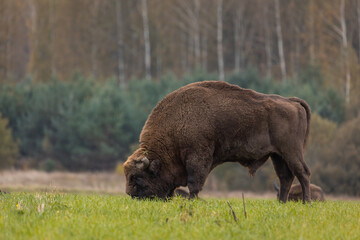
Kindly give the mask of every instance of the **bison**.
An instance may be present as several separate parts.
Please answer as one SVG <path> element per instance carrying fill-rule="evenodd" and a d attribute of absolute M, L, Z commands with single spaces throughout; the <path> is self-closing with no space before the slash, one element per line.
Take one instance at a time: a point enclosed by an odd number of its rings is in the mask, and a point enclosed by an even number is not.
<path fill-rule="evenodd" d="M 188 186 L 190 198 L 196 198 L 201 190 L 208 175 L 216 166 L 226 162 L 237 162 L 248 168 L 250 174 L 254 175 L 257 170 L 270 157 L 280 182 L 279 200 L 285 203 L 295 175 L 301 184 L 303 192 L 303 201 L 310 202 L 310 171 L 303 158 L 303 151 L 307 141 L 309 133 L 311 112 L 309 107 L 305 101 L 295 97 L 287 98 L 276 95 L 268 95 L 260 93 L 221 81 L 204 81 L 187 85 L 169 94 L 157 104 L 150 114 L 141 132 L 139 148 L 130 155 L 124 165 L 124 170 L 126 178 L 126 193 L 132 197 L 139 199 L 156 197 L 163 199 L 173 196 L 174 189 L 180 186 Z"/>
<path fill-rule="evenodd" d="M 325 201 L 325 196 L 323 190 L 319 186 L 312 184 L 310 184 L 310 190 L 311 200 L 318 201 Z M 300 184 L 295 184 L 293 185 L 292 185 L 289 191 L 288 200 L 295 201 L 300 201 L 302 198 L 302 189 Z M 274 183 L 274 187 L 277 192 L 277 198 L 279 198 L 279 191 L 280 189 L 275 180 Z"/>

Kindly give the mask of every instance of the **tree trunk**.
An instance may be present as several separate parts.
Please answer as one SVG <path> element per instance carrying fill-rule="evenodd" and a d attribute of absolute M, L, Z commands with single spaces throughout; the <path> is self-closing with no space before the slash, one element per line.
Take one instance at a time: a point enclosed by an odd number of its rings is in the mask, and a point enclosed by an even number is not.
<path fill-rule="evenodd" d="M 193 69 L 194 51 L 193 30 L 190 30 L 189 34 L 187 36 L 187 61 L 188 63 L 187 68 L 187 72 L 189 72 Z"/>
<path fill-rule="evenodd" d="M 219 79 L 220 81 L 224 81 L 224 68 L 223 49 L 223 26 L 222 22 L 223 2 L 222 0 L 217 0 L 217 47 L 218 59 Z"/>
<path fill-rule="evenodd" d="M 157 51 L 156 64 L 156 70 L 157 68 L 156 74 L 157 72 L 156 77 L 159 79 L 161 79 L 162 71 L 162 59 L 161 50 L 159 50 Z"/>
<path fill-rule="evenodd" d="M 282 80 L 283 82 L 286 81 L 287 76 L 286 75 L 286 66 L 283 47 L 283 42 L 281 26 L 280 11 L 280 4 L 279 0 L 274 0 L 275 2 L 275 6 L 276 24 L 276 29 L 278 42 L 278 46 L 280 62 L 281 72 L 282 76 Z"/>
<path fill-rule="evenodd" d="M 194 16 L 194 37 L 195 63 L 195 67 L 198 67 L 200 62 L 200 23 L 199 25 L 200 17 L 200 0 L 194 0 L 195 5 Z"/>
<path fill-rule="evenodd" d="M 309 19 L 310 42 L 309 50 L 310 54 L 310 60 L 311 64 L 314 64 L 315 62 L 315 38 L 314 21 L 314 5 L 313 0 L 310 0 L 310 4 Z"/>
<path fill-rule="evenodd" d="M 295 26 L 296 30 L 295 43 L 295 47 L 294 64 L 294 77 L 296 81 L 298 80 L 300 69 L 300 49 L 301 47 L 300 30 L 298 26 Z"/>
<path fill-rule="evenodd" d="M 348 50 L 347 31 L 345 17 L 345 0 L 341 0 L 340 5 L 340 19 L 341 31 L 342 45 L 342 49 L 344 57 L 345 69 L 346 78 L 345 87 L 345 97 L 346 103 L 350 103 L 350 93 L 351 81 L 351 77 L 349 63 Z"/>
<path fill-rule="evenodd" d="M 145 76 L 147 79 L 151 79 L 151 55 L 150 42 L 149 29 L 149 25 L 147 9 L 147 0 L 142 0 L 142 14 L 144 31 L 144 35 L 145 55 Z"/>
<path fill-rule="evenodd" d="M 208 56 L 207 41 L 208 41 L 207 38 L 207 32 L 205 31 L 202 37 L 202 67 L 206 72 L 207 68 L 207 60 Z"/>
<path fill-rule="evenodd" d="M 268 6 L 266 5 L 267 1 L 268 0 L 264 0 L 263 5 L 263 17 L 264 29 L 265 41 L 264 39 L 265 44 L 266 62 L 266 75 L 269 79 L 272 75 L 272 58 L 271 51 L 272 53 L 271 46 L 271 38 L 269 22 L 269 15 Z"/>
<path fill-rule="evenodd" d="M 55 55 L 55 42 L 54 44 L 55 38 L 55 33 L 54 14 L 54 0 L 49 0 L 49 12 L 50 36 L 50 47 L 51 51 L 50 55 L 51 59 L 51 77 L 55 77 L 56 75 Z"/>
<path fill-rule="evenodd" d="M 6 63 L 5 72 L 6 70 L 5 76 L 7 80 L 9 80 L 11 76 L 11 69 L 12 49 L 12 26 L 14 7 L 13 9 L 14 3 L 14 1 L 13 0 L 6 2 L 8 3 L 7 20 L 7 30 L 6 49 Z"/>
<path fill-rule="evenodd" d="M 181 62 L 182 72 L 186 72 L 187 70 L 187 40 L 186 33 L 184 32 L 179 33 L 181 34 L 180 39 L 181 37 L 181 53 L 180 51 L 181 57 Z"/>
<path fill-rule="evenodd" d="M 98 9 L 100 2 L 100 0 L 95 0 L 92 2 L 91 11 L 91 57 L 91 64 L 92 74 L 94 78 L 97 78 L 98 76 L 97 54 L 98 51 L 97 47 L 97 17 Z"/>
<path fill-rule="evenodd" d="M 28 2 L 29 6 L 30 24 L 30 42 L 31 40 L 30 47 L 30 57 L 28 67 L 28 72 L 33 76 L 31 77 L 36 78 L 37 72 L 38 71 L 34 68 L 35 60 L 35 52 L 37 48 L 38 43 L 37 32 L 37 11 L 36 6 L 34 0 L 29 0 Z"/>
<path fill-rule="evenodd" d="M 236 72 L 240 72 L 240 61 L 241 55 L 240 57 L 241 52 L 240 45 L 240 35 L 239 37 L 240 32 L 241 18 L 241 14 L 239 9 L 236 9 L 235 17 L 234 22 L 234 43 L 235 47 L 234 66 L 234 71 Z"/>
<path fill-rule="evenodd" d="M 358 28 L 358 62 L 360 65 L 360 0 L 357 0 L 357 12 Z"/>
<path fill-rule="evenodd" d="M 118 80 L 120 87 L 124 87 L 125 85 L 125 76 L 124 57 L 124 47 L 123 28 L 122 15 L 121 10 L 122 12 L 121 5 L 121 0 L 116 0 L 116 16 L 117 36 L 117 54 L 118 62 L 117 66 L 118 70 Z"/>

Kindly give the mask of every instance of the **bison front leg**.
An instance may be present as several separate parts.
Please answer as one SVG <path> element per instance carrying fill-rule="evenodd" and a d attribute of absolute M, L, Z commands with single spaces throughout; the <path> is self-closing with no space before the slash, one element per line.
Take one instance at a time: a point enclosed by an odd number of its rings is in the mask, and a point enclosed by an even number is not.
<path fill-rule="evenodd" d="M 198 198 L 198 194 L 202 189 L 210 170 L 210 166 L 207 166 L 206 161 L 201 160 L 194 158 L 189 158 L 186 165 L 187 175 L 187 184 L 189 191 L 190 195 L 190 199 L 197 198 Z"/>
<path fill-rule="evenodd" d="M 272 155 L 271 158 L 277 175 L 280 181 L 280 186 L 279 201 L 286 203 L 288 196 L 290 188 L 294 179 L 294 176 L 287 165 L 283 158 L 278 155 Z"/>

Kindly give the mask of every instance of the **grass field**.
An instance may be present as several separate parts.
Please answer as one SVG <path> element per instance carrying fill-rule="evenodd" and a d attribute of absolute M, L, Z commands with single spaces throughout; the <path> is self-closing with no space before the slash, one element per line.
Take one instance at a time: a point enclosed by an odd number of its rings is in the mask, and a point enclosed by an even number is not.
<path fill-rule="evenodd" d="M 129 197 L 120 195 L 79 194 L 61 193 L 13 193 L 0 195 L 0 239 L 124 239 L 268 239 L 360 239 L 360 201 L 328 201 L 323 203 L 315 202 L 310 205 L 292 202 L 282 204 L 274 200 L 245 199 L 247 218 L 245 218 L 242 199 L 210 199 L 189 201 L 185 199 L 177 198 L 170 201 L 143 201 L 133 200 Z M 233 214 L 227 202 L 229 202 L 237 219 L 237 223 Z"/>

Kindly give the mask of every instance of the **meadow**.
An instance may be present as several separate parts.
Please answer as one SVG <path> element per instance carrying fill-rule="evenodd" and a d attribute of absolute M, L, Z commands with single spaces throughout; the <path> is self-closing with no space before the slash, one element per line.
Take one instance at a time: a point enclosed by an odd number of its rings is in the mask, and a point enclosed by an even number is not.
<path fill-rule="evenodd" d="M 139 201 L 123 195 L 97 194 L 82 194 L 53 192 L 33 193 L 13 193 L 0 195 L 0 239 L 129 239 L 274 239 L 360 239 L 360 201 L 338 201 L 314 202 L 310 205 L 296 202 L 280 203 L 274 199 L 249 199 L 245 197 L 246 218 L 244 212 L 243 200 L 239 198 L 220 199 L 208 198 L 201 200 L 189 200 L 177 197 L 169 201 Z"/>

